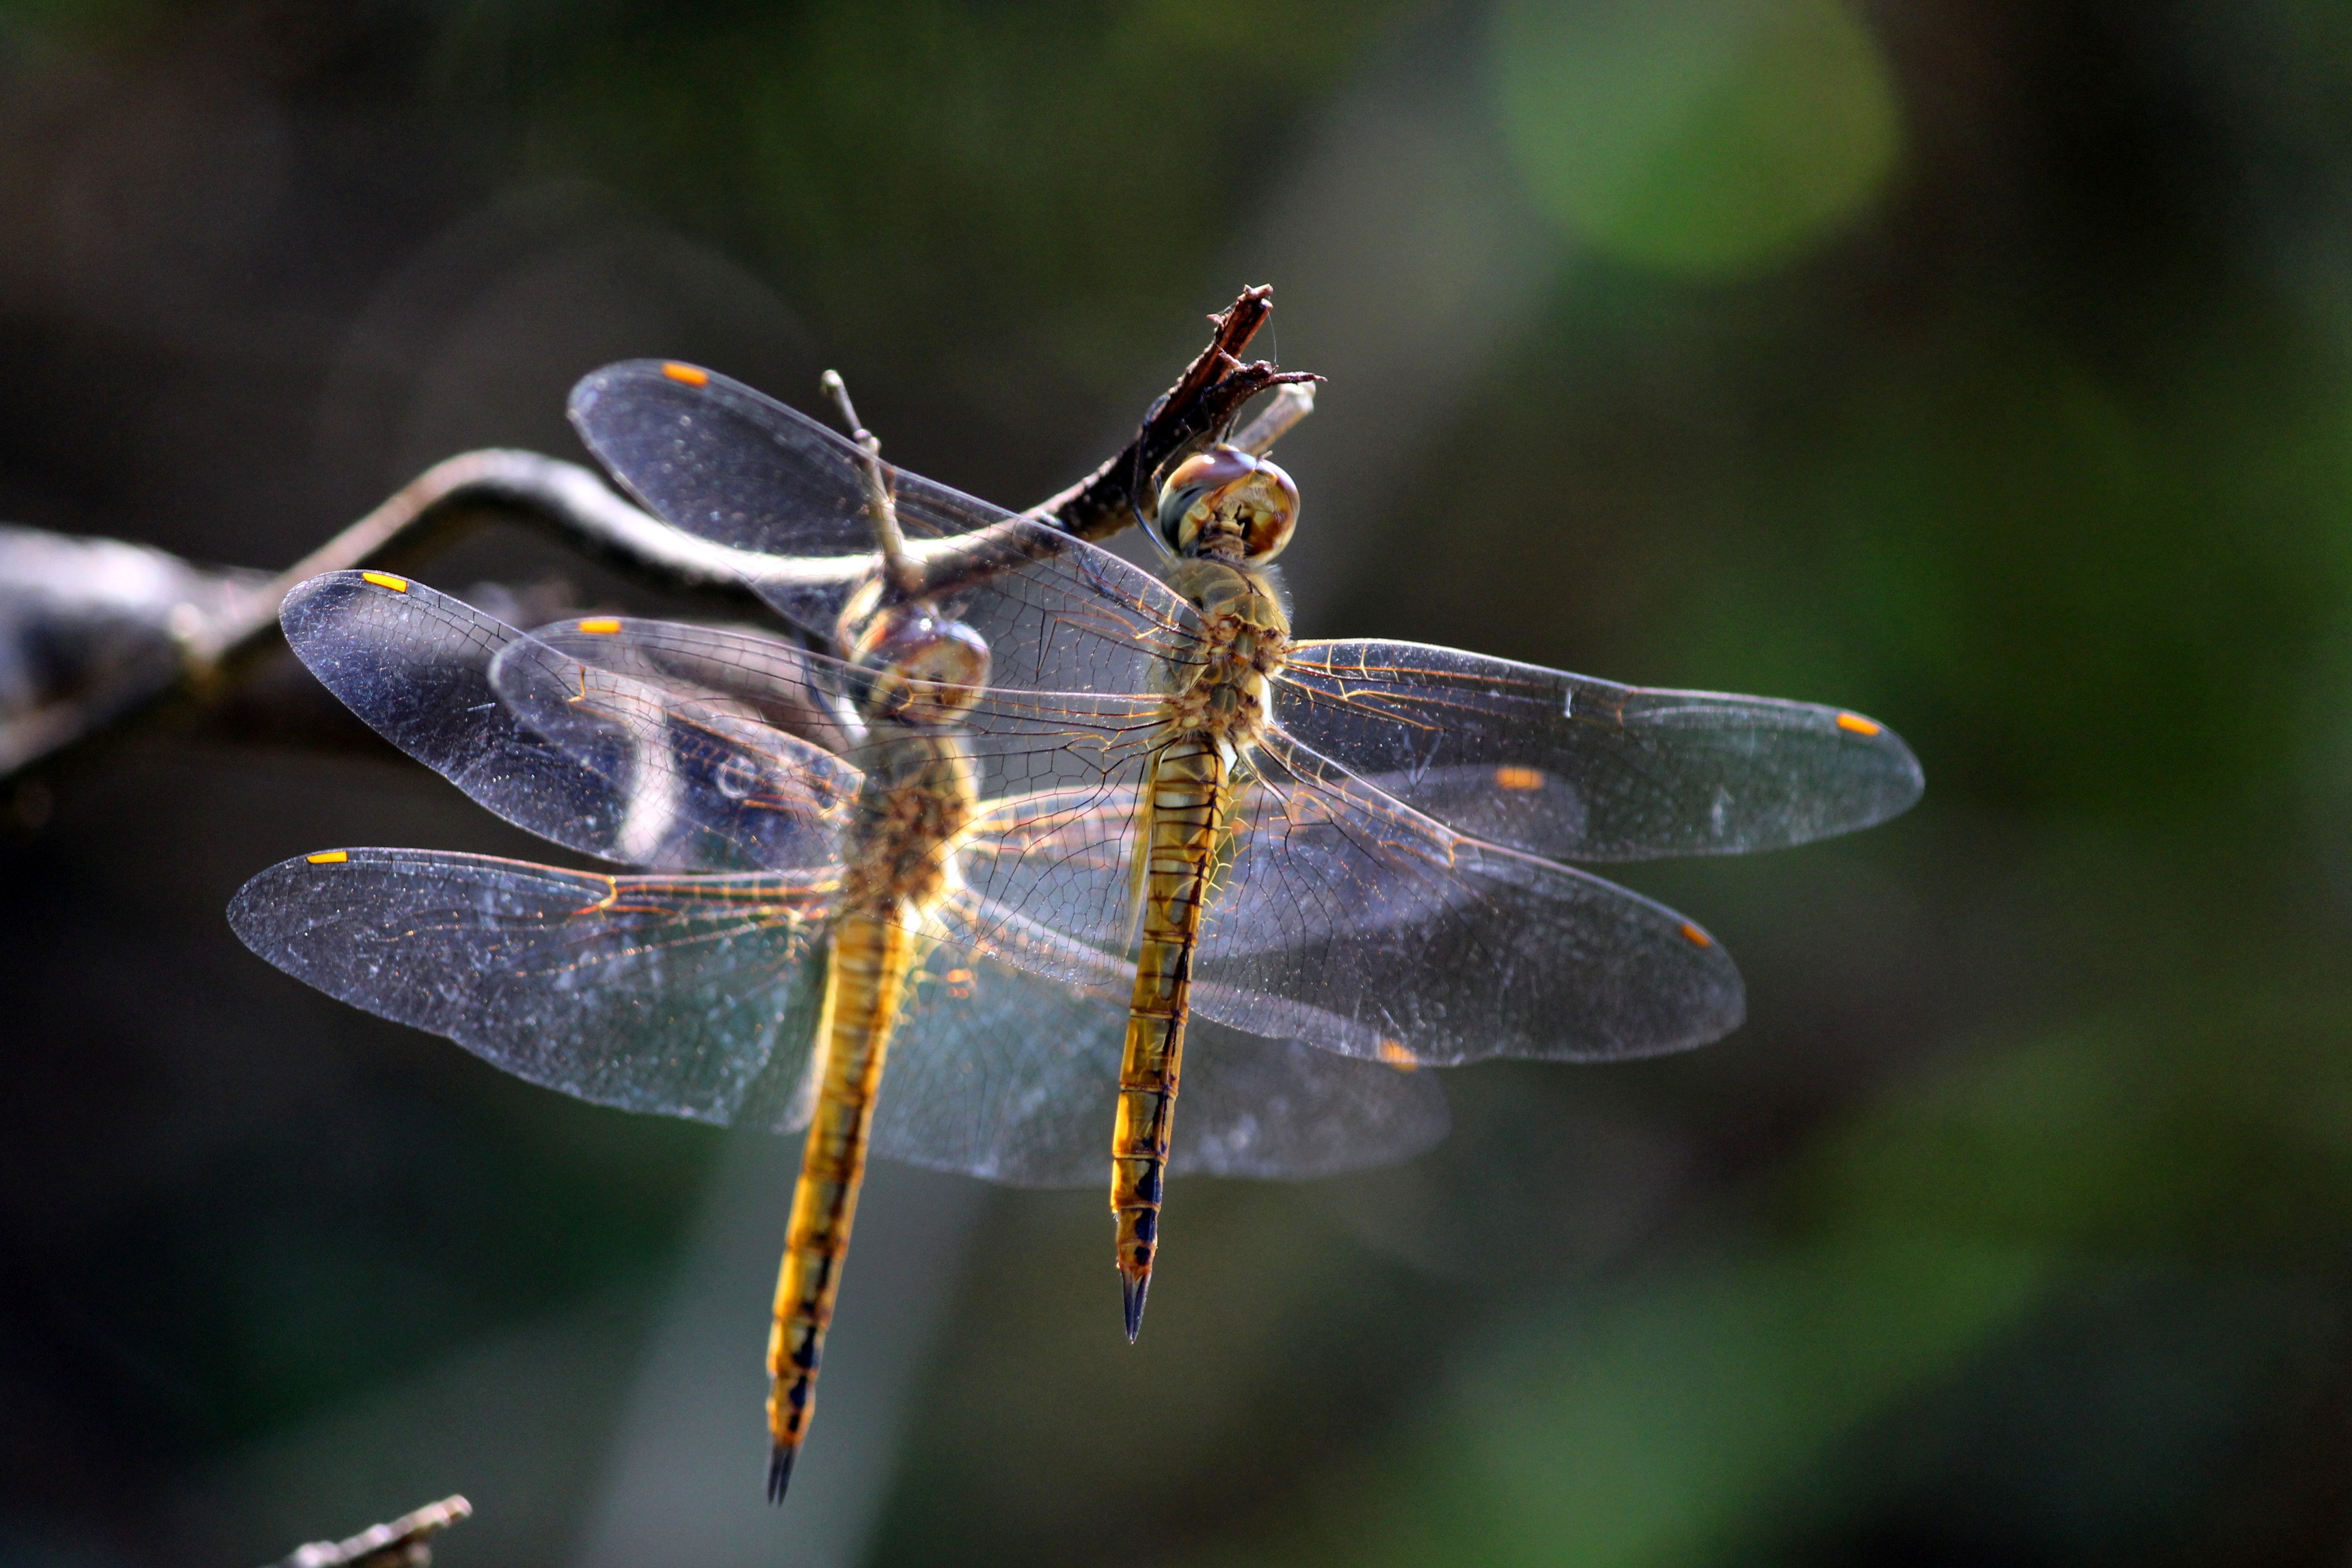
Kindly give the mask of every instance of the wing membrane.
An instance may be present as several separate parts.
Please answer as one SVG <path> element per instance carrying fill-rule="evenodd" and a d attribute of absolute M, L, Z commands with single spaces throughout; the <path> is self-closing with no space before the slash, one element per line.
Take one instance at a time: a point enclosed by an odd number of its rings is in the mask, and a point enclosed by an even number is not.
<path fill-rule="evenodd" d="M 1097 1186 L 1107 1178 L 1129 981 L 1125 967 L 1106 962 L 1093 968 L 1093 984 L 1052 984 L 992 960 L 964 958 L 953 943 L 936 949 L 910 999 L 882 1086 L 874 1128 L 876 1152 L 908 1162 L 1028 1186 Z M 1338 1056 L 1293 1040 L 1268 1040 L 1201 1021 L 1190 1034 L 1172 1169 L 1179 1173 L 1305 1178 L 1407 1159 L 1442 1139 L 1448 1123 L 1444 1094 L 1432 1077 Z"/>
<path fill-rule="evenodd" d="M 690 700 L 685 710 L 649 692 L 640 697 L 635 717 L 612 716 L 648 739 L 657 732 L 658 707 L 705 713 L 715 707 L 740 709 L 741 716 L 849 756 L 862 733 L 851 699 L 866 677 L 838 658 L 788 644 L 769 634 L 741 628 L 619 617 L 600 617 L 539 627 L 530 636 L 562 655 Z M 1129 776 L 1161 721 L 1158 699 L 1134 694 L 1040 691 L 991 687 L 981 693 L 958 729 L 967 749 L 982 768 L 989 795 L 1009 795 L 1055 787 L 1098 786 Z M 535 724 L 560 680 L 531 703 Z M 725 728 L 759 745 L 758 732 L 738 723 Z"/>
<path fill-rule="evenodd" d="M 691 773 L 670 753 L 674 739 L 697 733 L 690 726 L 643 726 L 633 736 L 593 731 L 583 716 L 546 733 L 500 698 L 491 674 L 502 658 L 541 694 L 582 685 L 583 667 L 470 606 L 417 583 L 374 574 L 338 572 L 310 580 L 289 595 L 280 613 L 289 642 L 307 666 L 369 725 L 499 816 L 564 847 L 604 858 L 655 868 L 719 872 L 817 864 L 831 853 L 834 821 L 826 812 L 856 791 L 856 772 L 818 748 L 778 735 L 761 746 L 762 801 L 791 802 L 793 808 L 689 813 Z M 651 688 L 627 691 L 616 678 L 601 683 L 643 715 L 659 705 Z"/>
<path fill-rule="evenodd" d="M 582 662 L 535 638 L 520 638 L 500 652 L 490 667 L 490 685 L 514 716 L 565 752 L 579 768 L 610 782 L 669 838 L 693 841 L 706 862 L 722 860 L 767 868 L 832 864 L 838 857 L 838 837 L 860 787 L 856 769 L 807 742 L 778 731 L 743 705 L 717 693 L 706 700 Z"/>
<path fill-rule="evenodd" d="M 1501 1056 L 1577 1060 L 1614 1059 L 1684 1049 L 1717 1037 L 1739 1024 L 1745 998 L 1736 966 L 1705 931 L 1672 910 L 1596 877 L 1453 833 L 1279 736 L 1260 750 L 1261 782 L 1242 802 L 1231 863 L 1210 914 L 1195 973 L 1238 994 L 1265 993 L 1345 1025 L 1333 1034 L 1293 1028 L 1316 1044 L 1357 1056 L 1443 1065 Z"/>
<path fill-rule="evenodd" d="M 1452 1064 L 1495 1056 L 1603 1060 L 1682 1049 L 1720 1037 L 1740 1022 L 1744 994 L 1735 966 L 1702 930 L 1675 912 L 1594 876 L 1457 835 L 1280 736 L 1259 752 L 1259 777 L 1238 793 L 1234 834 L 1209 909 L 1194 977 L 1197 1015 L 1258 1034 L 1295 1037 L 1328 1050 L 1393 1063 Z M 1135 786 L 1052 791 L 993 803 L 989 830 L 965 857 L 982 941 L 1001 942 L 1013 915 L 1058 932 L 1067 945 L 1023 951 L 1013 963 L 1061 981 L 1084 984 L 1093 959 L 1130 951 Z"/>
<path fill-rule="evenodd" d="M 357 848 L 340 860 L 289 859 L 247 881 L 229 907 L 232 928 L 257 955 L 329 994 L 385 1017 L 440 1034 L 518 1077 L 595 1103 L 707 1121 L 788 1128 L 804 1121 L 804 1081 L 820 1001 L 825 889 L 780 877 L 612 878 L 478 856 Z"/>
<path fill-rule="evenodd" d="M 1870 826 L 1908 808 L 1923 788 L 1918 763 L 1895 732 L 1860 715 L 1818 705 L 1745 696 L 1639 689 L 1445 648 L 1398 642 L 1358 640 L 1299 644 L 1281 680 L 1276 715 L 1290 734 L 1408 804 L 1470 836 L 1553 858 L 1618 861 L 1675 855 L 1742 853 L 1792 845 Z"/>
<path fill-rule="evenodd" d="M 738 707 L 770 726 L 845 758 L 864 735 L 851 696 L 856 689 L 841 662 L 765 632 L 746 628 L 632 617 L 593 617 L 568 620 L 533 628 L 530 636 L 572 659 L 714 705 Z"/>
<path fill-rule="evenodd" d="M 805 1123 L 823 987 L 824 890 L 775 877 L 609 878 L 476 856 L 362 848 L 325 863 L 296 858 L 255 877 L 230 905 L 232 927 L 258 955 L 340 1000 L 451 1038 L 490 1063 L 541 1086 L 614 1108 L 787 1131 Z M 1117 970 L 1105 965 L 1091 990 L 1053 986 L 943 942 L 935 947 L 910 998 L 877 1112 L 877 1153 L 1024 1185 L 1087 1184 L 1103 1179 L 1125 1020 Z M 1196 1044 L 1186 1092 L 1187 1132 L 1176 1169 L 1219 1174 L 1309 1176 L 1405 1158 L 1444 1135 L 1444 1099 L 1433 1082 L 1283 1042 L 1260 1040 L 1209 1027 Z"/>

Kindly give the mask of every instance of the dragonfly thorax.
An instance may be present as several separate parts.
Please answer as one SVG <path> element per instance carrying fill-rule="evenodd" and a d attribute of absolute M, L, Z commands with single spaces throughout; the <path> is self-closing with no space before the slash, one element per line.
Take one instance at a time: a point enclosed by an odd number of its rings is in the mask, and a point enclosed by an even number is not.
<path fill-rule="evenodd" d="M 1192 605 L 1197 618 L 1191 647 L 1163 664 L 1169 728 L 1182 732 L 1214 736 L 1235 755 L 1248 752 L 1264 734 L 1269 712 L 1270 682 L 1287 662 L 1290 642 L 1287 617 L 1266 574 L 1220 561 L 1196 558 L 1179 562 L 1169 573 L 1169 584 Z"/>
<path fill-rule="evenodd" d="M 954 891 L 954 857 L 976 817 L 977 773 L 961 738 L 931 727 L 887 722 L 877 723 L 850 758 L 864 776 L 844 846 L 844 907 L 895 916 L 928 914 Z"/>
<path fill-rule="evenodd" d="M 976 704 L 990 673 L 989 646 L 981 635 L 919 599 L 845 616 L 841 642 L 850 662 L 866 679 L 856 697 L 866 734 L 850 758 L 863 778 L 844 848 L 845 907 L 888 917 L 920 921 L 953 890 L 955 852 L 975 819 L 978 778 L 963 738 L 954 727 Z"/>

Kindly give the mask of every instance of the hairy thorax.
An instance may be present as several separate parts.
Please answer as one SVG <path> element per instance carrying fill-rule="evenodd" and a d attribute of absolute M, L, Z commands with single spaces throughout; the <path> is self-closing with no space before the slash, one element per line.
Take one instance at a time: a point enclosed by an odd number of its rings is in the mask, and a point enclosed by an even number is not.
<path fill-rule="evenodd" d="M 844 907 L 866 912 L 919 917 L 939 906 L 952 890 L 953 858 L 976 814 L 977 784 L 974 768 L 960 738 L 934 729 L 883 723 L 876 725 L 854 759 L 866 775 L 845 845 Z"/>
<path fill-rule="evenodd" d="M 1192 605 L 1199 620 L 1194 642 L 1162 668 L 1170 731 L 1209 736 L 1233 759 L 1246 754 L 1262 737 L 1268 721 L 1270 681 L 1286 663 L 1289 647 L 1289 624 L 1276 590 L 1267 574 L 1216 559 L 1189 559 L 1179 563 L 1169 574 L 1169 585 Z"/>

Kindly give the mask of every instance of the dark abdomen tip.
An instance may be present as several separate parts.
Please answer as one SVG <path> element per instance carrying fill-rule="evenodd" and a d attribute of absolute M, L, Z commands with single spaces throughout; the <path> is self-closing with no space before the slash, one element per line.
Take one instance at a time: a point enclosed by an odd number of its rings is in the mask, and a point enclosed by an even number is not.
<path fill-rule="evenodd" d="M 797 1446 L 776 1445 L 772 1448 L 767 1480 L 767 1498 L 771 1504 L 780 1504 L 785 1497 L 797 1453 Z"/>
<path fill-rule="evenodd" d="M 1127 1337 L 1131 1344 L 1137 1341 L 1147 1299 L 1150 1279 L 1150 1273 L 1131 1274 L 1122 1271 L 1124 1318 Z"/>

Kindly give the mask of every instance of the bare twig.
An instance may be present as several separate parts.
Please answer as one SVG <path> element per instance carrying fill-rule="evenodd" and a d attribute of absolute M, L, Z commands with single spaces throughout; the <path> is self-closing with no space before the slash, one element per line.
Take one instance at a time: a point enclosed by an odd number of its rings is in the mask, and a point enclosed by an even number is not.
<path fill-rule="evenodd" d="M 1253 398 L 1275 387 L 1310 384 L 1323 378 L 1308 373 L 1285 373 L 1266 360 L 1244 363 L 1239 357 L 1273 311 L 1271 285 L 1245 289 L 1227 310 L 1210 318 L 1215 328 L 1211 342 L 1152 407 L 1132 442 L 1087 478 L 1032 510 L 1030 514 L 1081 539 L 1097 540 L 1114 534 L 1153 507 L 1156 497 L 1148 491 L 1157 474 L 1185 448 L 1216 439 Z"/>
<path fill-rule="evenodd" d="M 125 651 L 65 695 L 0 704 L 0 779 L 68 750 L 175 693 L 215 694 L 229 668 L 276 639 L 278 607 L 289 590 L 320 573 L 415 555 L 475 522 L 500 516 L 547 526 L 576 549 L 664 584 L 748 603 L 750 580 L 766 568 L 767 558 L 711 543 L 670 527 L 626 502 L 584 467 L 525 451 L 486 449 L 444 459 L 293 566 L 273 576 L 242 570 L 206 572 L 143 547 L 8 529 L 0 538 L 0 631 L 12 605 L 37 597 L 51 640 L 116 638 Z M 105 590 L 134 556 L 143 568 L 130 578 L 152 586 L 134 603 Z"/>
<path fill-rule="evenodd" d="M 400 1519 L 379 1525 L 340 1542 L 313 1542 L 299 1547 L 271 1568 L 422 1568 L 431 1561 L 431 1538 L 471 1515 L 471 1506 L 463 1496 L 455 1496 L 418 1510 Z"/>
<path fill-rule="evenodd" d="M 188 653 L 200 670 L 207 660 L 217 661 L 275 624 L 277 606 L 292 588 L 320 574 L 376 563 L 396 550 L 414 551 L 438 527 L 502 514 L 552 526 L 567 541 L 590 554 L 651 575 L 673 586 L 738 595 L 766 558 L 709 542 L 670 527 L 621 499 L 600 477 L 580 465 L 521 450 L 487 448 L 442 460 L 274 580 L 247 613 L 194 640 Z"/>
<path fill-rule="evenodd" d="M 908 595 L 943 596 L 992 575 L 1057 552 L 1061 536 L 1098 541 L 1153 510 L 1159 473 L 1169 462 L 1188 450 L 1222 437 L 1250 400 L 1272 389 L 1278 397 L 1245 432 L 1252 452 L 1262 454 L 1313 409 L 1312 385 L 1324 378 L 1308 373 L 1285 373 L 1265 360 L 1244 364 L 1237 356 L 1273 311 L 1270 285 L 1246 289 L 1225 311 L 1213 316 L 1213 339 L 1168 392 L 1154 402 L 1133 441 L 1086 479 L 1008 522 L 947 538 L 905 542 L 906 558 L 915 569 L 911 577 L 896 579 Z M 847 589 L 870 578 L 877 569 L 874 556 L 840 555 L 819 558 L 761 557 L 755 583 L 785 593 Z"/>

